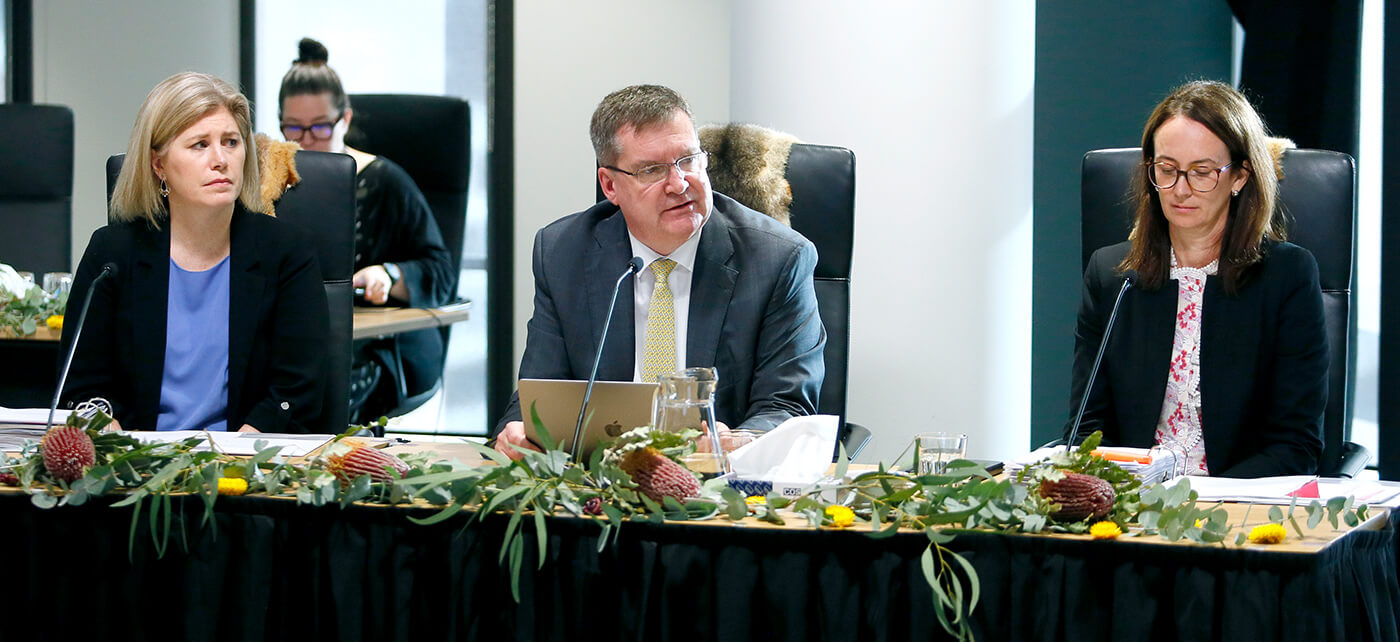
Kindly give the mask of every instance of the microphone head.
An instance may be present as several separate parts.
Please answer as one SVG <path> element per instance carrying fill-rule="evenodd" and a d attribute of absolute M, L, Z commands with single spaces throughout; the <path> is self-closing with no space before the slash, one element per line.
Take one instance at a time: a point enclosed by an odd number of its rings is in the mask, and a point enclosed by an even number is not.
<path fill-rule="evenodd" d="M 644 264 L 643 258 L 635 256 L 629 260 L 628 265 L 629 268 L 632 273 L 636 273 L 640 271 Z"/>
<path fill-rule="evenodd" d="M 119 271 L 118 265 L 114 262 L 106 262 L 101 269 L 102 273 L 111 277 L 115 277 L 118 275 Z"/>

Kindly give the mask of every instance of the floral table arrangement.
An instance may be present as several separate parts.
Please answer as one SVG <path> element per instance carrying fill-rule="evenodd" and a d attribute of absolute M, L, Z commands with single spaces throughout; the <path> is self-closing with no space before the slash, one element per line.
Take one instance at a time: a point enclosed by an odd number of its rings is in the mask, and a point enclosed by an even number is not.
<path fill-rule="evenodd" d="M 885 467 L 850 475 L 843 452 L 832 482 L 794 500 L 777 495 L 745 497 L 716 478 L 703 483 L 680 462 L 693 451 L 695 434 L 632 430 L 580 463 L 557 448 L 535 416 L 536 436 L 545 452 L 527 452 L 515 462 L 488 448 L 472 444 L 490 463 L 476 467 L 436 459 L 428 452 L 398 457 L 345 434 L 305 461 L 292 461 L 261 445 L 250 459 L 201 450 L 202 439 L 147 445 L 123 433 L 102 431 L 111 419 L 98 411 L 87 418 L 77 415 L 0 463 L 0 482 L 28 494 L 37 508 L 79 505 L 98 495 L 125 495 L 111 506 L 132 509 L 128 548 L 137 545 L 138 527 L 145 519 L 156 551 L 163 555 L 170 543 L 171 496 L 184 493 L 202 498 L 207 525 L 220 495 L 259 495 L 290 498 L 311 506 L 360 502 L 441 507 L 435 514 L 405 518 L 425 526 L 467 511 L 469 525 L 497 512 L 510 515 L 498 561 L 509 566 L 516 601 L 526 546 L 537 546 L 540 565 L 545 561 L 550 518 L 586 518 L 599 524 L 598 551 L 609 545 L 628 521 L 733 520 L 755 519 L 775 524 L 804 520 L 811 528 L 862 529 L 875 538 L 891 537 L 902 529 L 922 532 L 930 542 L 921 557 L 922 572 L 933 593 L 933 608 L 943 628 L 958 639 L 971 639 L 970 617 L 981 591 L 973 564 L 945 546 L 963 531 L 1078 534 L 1097 539 L 1157 535 L 1167 540 L 1221 546 L 1279 542 L 1287 537 L 1286 523 L 1302 538 L 1294 508 L 1302 508 L 1311 528 L 1323 520 L 1355 526 L 1367 518 L 1366 507 L 1344 497 L 1269 510 L 1269 523 L 1245 533 L 1220 504 L 1200 505 L 1188 482 L 1147 487 L 1118 466 L 1091 453 L 1101 438 L 1096 432 L 1081 445 L 1021 470 L 1014 478 L 996 478 L 974 462 L 954 461 L 941 474 L 914 476 Z M 533 539 L 521 526 L 528 520 L 533 524 Z"/>
<path fill-rule="evenodd" d="M 24 280 L 8 265 L 0 264 L 0 335 L 23 336 L 33 335 L 40 326 L 46 325 L 51 328 L 61 330 L 63 317 L 69 293 L 64 291 L 53 297 L 41 288 Z"/>

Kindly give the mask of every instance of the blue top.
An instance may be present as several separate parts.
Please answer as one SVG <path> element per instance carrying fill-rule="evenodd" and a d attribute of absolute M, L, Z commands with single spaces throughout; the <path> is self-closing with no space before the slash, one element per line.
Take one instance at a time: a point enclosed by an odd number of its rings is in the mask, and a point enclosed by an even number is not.
<path fill-rule="evenodd" d="M 229 353 L 230 259 L 226 257 L 210 270 L 199 272 L 185 271 L 171 259 L 169 283 L 165 357 L 156 430 L 198 430 L 227 431 Z"/>

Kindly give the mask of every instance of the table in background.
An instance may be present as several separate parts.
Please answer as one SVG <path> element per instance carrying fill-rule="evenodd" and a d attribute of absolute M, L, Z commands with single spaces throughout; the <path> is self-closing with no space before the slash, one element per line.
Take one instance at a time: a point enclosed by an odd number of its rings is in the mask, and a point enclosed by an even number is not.
<path fill-rule="evenodd" d="M 509 571 L 497 563 L 507 517 L 467 526 L 463 513 L 432 527 L 414 525 L 407 515 L 428 516 L 436 510 L 365 506 L 309 508 L 284 499 L 220 497 L 213 528 L 200 528 L 202 508 L 199 498 L 177 498 L 169 552 L 157 560 L 142 519 L 131 563 L 126 559 L 130 510 L 97 505 L 40 510 L 13 491 L 0 493 L 0 546 L 17 556 L 0 588 L 0 603 L 40 625 L 38 633 L 79 639 L 170 637 L 185 639 L 394 639 L 863 640 L 942 639 L 918 560 L 928 539 L 915 531 L 876 541 L 862 532 L 729 524 L 725 521 L 623 525 L 617 540 L 598 552 L 598 524 L 578 518 L 551 518 L 544 567 L 538 570 L 532 519 L 522 522 L 526 533 L 520 605 L 511 600 Z M 1396 639 L 1400 597 L 1396 563 L 1396 527 L 1379 514 L 1365 529 L 1277 548 L 1164 545 L 1128 538 L 1112 543 L 1079 537 L 962 533 L 949 545 L 973 562 L 981 579 L 982 598 L 973 617 L 978 640 L 1329 640 Z M 1250 521 L 1263 520 L 1267 511 L 1256 506 Z"/>
<path fill-rule="evenodd" d="M 471 302 L 464 301 L 432 309 L 416 308 L 356 307 L 353 322 L 353 340 L 359 340 L 376 338 L 416 330 L 435 327 L 444 327 L 457 322 L 468 320 Z"/>
<path fill-rule="evenodd" d="M 59 371 L 61 331 L 49 329 L 45 326 L 37 329 L 34 335 L 19 337 L 6 333 L 0 334 L 0 405 L 13 408 L 32 407 L 46 407 L 51 403 Z M 352 336 L 354 340 L 369 339 L 414 330 L 444 326 L 469 319 L 470 300 L 434 309 L 361 307 L 355 307 Z"/>

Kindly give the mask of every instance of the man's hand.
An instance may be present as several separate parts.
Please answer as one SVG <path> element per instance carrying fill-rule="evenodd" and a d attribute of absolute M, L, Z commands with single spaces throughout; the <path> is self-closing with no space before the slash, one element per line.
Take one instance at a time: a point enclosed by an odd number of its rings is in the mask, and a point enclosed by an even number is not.
<path fill-rule="evenodd" d="M 382 265 L 372 265 L 357 271 L 352 278 L 352 286 L 358 288 L 363 287 L 365 292 L 364 297 L 367 302 L 377 305 L 381 305 L 387 302 L 389 296 L 392 283 L 388 273 Z"/>
<path fill-rule="evenodd" d="M 524 456 L 516 448 L 527 449 L 542 452 L 539 448 L 529 441 L 525 434 L 523 421 L 509 421 L 497 436 L 493 448 L 514 460 L 520 460 Z"/>
<path fill-rule="evenodd" d="M 722 422 L 717 422 L 720 435 L 721 446 L 725 452 L 730 452 L 753 441 L 755 437 L 752 432 L 747 430 L 733 431 Z M 706 433 L 700 436 L 697 441 L 697 452 L 704 453 L 711 452 L 710 436 Z"/>

